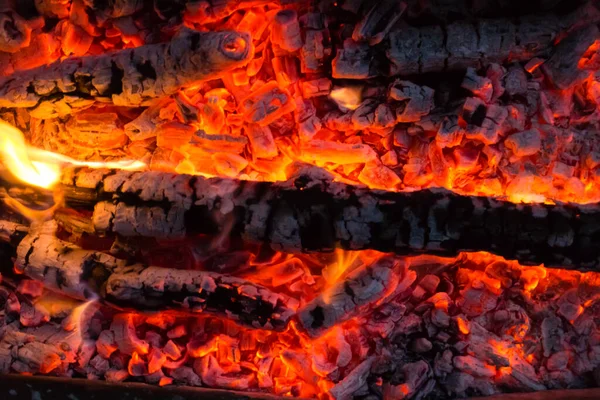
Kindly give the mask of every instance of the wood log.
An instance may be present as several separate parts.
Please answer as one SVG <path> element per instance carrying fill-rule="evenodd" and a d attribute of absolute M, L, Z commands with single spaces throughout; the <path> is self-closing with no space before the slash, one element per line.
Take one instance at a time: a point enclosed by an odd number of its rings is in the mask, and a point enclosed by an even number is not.
<path fill-rule="evenodd" d="M 218 32 L 198 32 L 184 27 L 170 42 L 127 49 L 96 56 L 73 57 L 34 69 L 17 72 L 0 80 L 0 107 L 29 109 L 31 116 L 42 119 L 68 115 L 79 109 L 87 108 L 97 101 L 114 103 L 119 106 L 135 107 L 145 105 L 155 99 L 173 94 L 181 87 L 200 81 L 217 78 L 234 68 L 241 66 L 251 58 L 252 45 L 248 34 L 228 31 Z"/>
<path fill-rule="evenodd" d="M 577 83 L 589 76 L 578 68 L 578 62 L 586 51 L 596 40 L 600 39 L 600 31 L 596 25 L 591 25 L 575 31 L 557 45 L 552 55 L 541 67 L 544 73 L 556 88 L 561 89 L 567 89 Z"/>
<path fill-rule="evenodd" d="M 89 226 L 96 234 L 116 234 L 126 236 L 176 237 L 199 234 L 231 235 L 248 241 L 268 243 L 275 250 L 294 252 L 330 251 L 337 247 L 351 250 L 370 249 L 401 254 L 431 253 L 452 256 L 462 251 L 486 251 L 529 265 L 543 263 L 547 266 L 600 271 L 600 247 L 594 245 L 600 238 L 600 209 L 598 205 L 555 204 L 517 204 L 493 198 L 460 195 L 439 188 L 412 192 L 389 192 L 334 182 L 330 174 L 317 168 L 299 168 L 288 181 L 272 183 L 198 177 L 159 172 L 138 172 L 95 170 L 71 170 L 64 175 L 62 182 L 68 207 L 94 209 Z"/>
<path fill-rule="evenodd" d="M 390 64 L 389 75 L 406 75 L 457 70 L 463 70 L 469 67 L 479 68 L 489 63 L 501 63 L 505 61 L 526 61 L 534 57 L 549 55 L 557 38 L 569 31 L 598 21 L 600 16 L 599 10 L 590 3 L 568 15 L 560 17 L 555 14 L 525 16 L 516 20 L 506 19 L 482 19 L 475 23 L 459 21 L 445 27 L 437 26 L 412 27 L 404 26 L 389 33 L 389 41 L 386 54 Z M 336 75 L 334 62 L 334 76 Z"/>
<path fill-rule="evenodd" d="M 244 325 L 274 330 L 283 330 L 295 312 L 298 305 L 296 301 L 284 295 L 277 294 L 264 287 L 245 280 L 212 272 L 168 269 L 137 264 L 131 264 L 101 252 L 81 249 L 76 245 L 57 239 L 46 226 L 26 236 L 17 247 L 16 269 L 33 279 L 42 282 L 46 288 L 57 291 L 67 296 L 82 300 L 96 298 L 120 307 L 154 311 L 171 309 L 190 314 L 204 312 L 225 316 Z"/>
<path fill-rule="evenodd" d="M 400 267 L 398 258 L 388 257 L 383 257 L 372 264 L 353 272 L 335 285 L 318 296 L 301 309 L 298 313 L 300 322 L 310 336 L 317 337 L 338 324 L 366 311 L 366 308 L 373 304 L 380 304 L 409 288 L 416 279 L 416 272 L 408 270 L 406 265 Z"/>

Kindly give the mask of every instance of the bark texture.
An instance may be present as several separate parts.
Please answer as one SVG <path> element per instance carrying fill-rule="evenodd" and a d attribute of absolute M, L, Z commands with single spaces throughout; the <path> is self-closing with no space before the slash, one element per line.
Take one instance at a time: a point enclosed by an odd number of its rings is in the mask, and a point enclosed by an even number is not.
<path fill-rule="evenodd" d="M 260 328 L 280 330 L 285 328 L 289 319 L 294 315 L 298 304 L 295 300 L 273 292 L 264 287 L 242 279 L 204 271 L 178 270 L 134 264 L 128 265 L 126 261 L 118 259 L 104 253 L 82 249 L 73 244 L 60 240 L 48 232 L 41 231 L 28 234 L 18 246 L 16 268 L 29 277 L 43 283 L 45 287 L 71 297 L 84 300 L 98 297 L 107 302 L 121 307 L 152 311 L 170 309 L 190 313 L 207 312 L 228 317 L 242 324 Z"/>
<path fill-rule="evenodd" d="M 151 100 L 173 94 L 181 87 L 205 80 L 218 78 L 223 74 L 246 63 L 252 57 L 252 45 L 248 34 L 228 31 L 218 32 L 198 32 L 184 27 L 170 42 L 143 46 L 95 56 L 73 57 L 31 70 L 19 71 L 0 80 L 0 107 L 30 109 L 31 116 L 42 119 L 68 115 L 77 110 L 88 107 L 96 101 L 111 102 L 116 105 L 135 107 L 145 105 Z"/>
<path fill-rule="evenodd" d="M 462 251 L 487 251 L 528 265 L 543 263 L 547 266 L 583 270 L 600 270 L 600 248 L 594 244 L 600 240 L 600 209 L 598 205 L 548 204 L 518 204 L 486 197 L 464 196 L 441 189 L 424 190 L 415 192 L 388 192 L 336 182 L 326 173 L 306 168 L 284 183 L 255 182 L 216 178 L 205 178 L 159 172 L 143 172 L 74 170 L 65 174 L 62 179 L 68 206 L 94 210 L 89 228 L 97 234 L 111 234 L 167 238 L 198 234 L 229 234 L 254 242 L 266 242 L 275 250 L 298 252 L 330 251 L 337 247 L 347 249 L 372 249 L 400 254 L 429 253 L 452 256 Z"/>

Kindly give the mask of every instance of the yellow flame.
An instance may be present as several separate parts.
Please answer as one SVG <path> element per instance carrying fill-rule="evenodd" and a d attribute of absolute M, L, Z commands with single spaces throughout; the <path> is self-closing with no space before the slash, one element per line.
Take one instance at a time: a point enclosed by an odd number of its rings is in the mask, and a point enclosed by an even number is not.
<path fill-rule="evenodd" d="M 8 170 L 18 179 L 28 184 L 43 188 L 51 188 L 59 181 L 62 168 L 66 165 L 79 166 L 93 168 L 112 168 L 128 170 L 142 169 L 146 164 L 140 161 L 130 161 L 126 160 L 118 161 L 101 162 L 79 161 L 63 155 L 27 146 L 23 133 L 17 128 L 0 119 L 0 157 Z"/>
<path fill-rule="evenodd" d="M 335 249 L 336 262 L 326 266 L 322 271 L 322 275 L 326 283 L 326 287 L 323 293 L 323 299 L 325 303 L 329 303 L 332 294 L 331 289 L 335 284 L 349 268 L 353 266 L 360 256 L 360 251 L 347 251 L 339 249 Z"/>
<path fill-rule="evenodd" d="M 339 106 L 343 109 L 352 110 L 356 110 L 360 105 L 362 101 L 362 87 L 343 87 L 341 88 L 334 88 L 330 94 L 330 98 Z"/>

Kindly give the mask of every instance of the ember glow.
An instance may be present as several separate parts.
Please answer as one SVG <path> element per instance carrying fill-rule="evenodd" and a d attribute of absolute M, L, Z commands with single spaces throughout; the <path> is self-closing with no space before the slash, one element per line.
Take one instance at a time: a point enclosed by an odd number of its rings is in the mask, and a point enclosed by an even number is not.
<path fill-rule="evenodd" d="M 16 213 L 0 209 L 0 244 L 7 246 L 0 285 L 0 372 L 208 387 L 324 400 L 442 398 L 600 385 L 600 273 L 572 262 L 572 247 L 595 246 L 596 226 L 581 220 L 587 208 L 543 208 L 600 202 L 600 163 L 600 11 L 591 6 L 555 8 L 509 19 L 426 6 L 430 1 L 331 2 L 271 1 L 146 2 L 125 0 L 119 5 L 77 0 L 39 0 L 33 16 L 20 16 L 15 9 L 0 12 L 0 163 L 26 187 L 0 187 L 0 197 Z M 484 252 L 452 253 L 450 248 L 463 232 L 453 214 L 470 216 L 470 241 L 459 250 L 480 249 L 479 229 L 513 237 L 488 251 L 523 253 L 523 263 L 534 264 L 527 256 L 548 243 L 564 250 L 560 264 L 528 266 Z M 380 211 L 398 193 L 441 193 L 439 187 L 473 198 L 439 198 L 425 211 L 416 197 L 394 212 Z M 410 256 L 375 251 L 378 238 L 411 249 Z M 531 220 L 505 217 L 527 208 L 529 218 L 549 218 L 538 231 L 528 230 Z M 398 217 L 400 234 L 377 228 L 382 215 Z M 327 202 L 344 205 L 343 219 L 330 225 L 329 215 L 337 210 Z M 37 188 L 53 190 L 53 203 L 48 202 Z M 324 182 L 336 183 L 320 193 L 313 190 Z M 536 249 L 521 249 L 521 242 L 531 243 Z M 428 254 L 459 255 L 451 259 Z"/>
<path fill-rule="evenodd" d="M 127 170 L 137 170 L 146 167 L 145 162 L 124 160 L 114 161 L 81 161 L 56 153 L 35 148 L 26 143 L 23 133 L 17 128 L 5 122 L 0 119 L 0 159 L 5 167 L 18 179 L 30 185 L 43 188 L 51 188 L 59 181 L 62 169 L 66 166 L 78 166 L 92 168 L 109 168 Z"/>

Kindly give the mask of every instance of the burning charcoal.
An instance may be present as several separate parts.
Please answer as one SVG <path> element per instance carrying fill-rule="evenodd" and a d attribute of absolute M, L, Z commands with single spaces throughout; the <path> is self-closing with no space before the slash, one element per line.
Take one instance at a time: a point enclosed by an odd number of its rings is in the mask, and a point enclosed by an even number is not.
<path fill-rule="evenodd" d="M 162 351 L 166 356 L 168 358 L 172 360 L 176 360 L 181 358 L 182 353 L 178 346 L 171 340 L 169 340 L 165 345 Z"/>
<path fill-rule="evenodd" d="M 493 88 L 491 80 L 487 78 L 479 76 L 476 72 L 474 68 L 468 68 L 462 83 L 461 87 L 468 90 L 476 96 L 482 99 L 485 103 L 490 103 L 493 93 Z"/>
<path fill-rule="evenodd" d="M 297 59 L 293 57 L 288 56 L 282 57 L 274 57 L 272 60 L 273 71 L 275 72 L 276 81 L 280 87 L 286 88 L 295 83 L 299 81 L 299 75 Z M 244 77 L 247 79 L 247 75 L 242 71 Z"/>
<path fill-rule="evenodd" d="M 373 5 L 358 24 L 356 24 L 351 38 L 357 42 L 366 41 L 371 45 L 375 45 L 382 41 L 389 31 L 400 18 L 406 9 L 406 3 L 393 0 L 383 0 Z"/>
<path fill-rule="evenodd" d="M 287 51 L 292 52 L 299 50 L 302 46 L 302 38 L 297 13 L 293 10 L 290 9 L 286 10 L 282 10 L 277 13 L 274 18 L 271 29 L 271 41 L 276 45 Z"/>
<path fill-rule="evenodd" d="M 123 147 L 127 142 L 127 137 L 124 132 L 117 113 L 87 112 L 84 111 L 73 115 L 65 125 L 65 129 L 72 139 L 74 145 L 78 147 L 89 148 L 93 148 L 97 150 L 105 150 Z"/>
<path fill-rule="evenodd" d="M 385 166 L 375 162 L 367 162 L 358 177 L 358 180 L 368 186 L 373 188 L 388 189 L 397 187 L 401 182 L 401 180 L 395 172 Z"/>
<path fill-rule="evenodd" d="M 249 140 L 250 146 L 252 150 L 252 155 L 257 158 L 271 158 L 278 155 L 278 150 L 269 127 L 267 126 L 262 126 L 255 124 L 249 124 L 245 126 L 244 131 Z"/>
<path fill-rule="evenodd" d="M 508 116 L 508 112 L 505 107 L 494 105 L 490 105 L 486 110 L 479 107 L 474 110 L 474 113 L 470 115 L 470 120 L 472 124 L 468 126 L 466 133 L 466 138 L 474 140 L 478 140 L 486 144 L 493 144 L 498 142 L 502 131 L 502 125 Z M 483 112 L 485 115 L 482 122 L 480 119 Z"/>
<path fill-rule="evenodd" d="M 431 274 L 427 274 L 420 280 L 418 285 L 424 289 L 427 292 L 431 294 L 435 293 L 436 290 L 440 282 L 440 278 L 438 276 Z"/>
<path fill-rule="evenodd" d="M 300 143 L 300 159 L 307 162 L 331 162 L 342 165 L 345 164 L 364 163 L 376 160 L 376 153 L 370 146 L 362 144 L 354 144 L 356 145 L 318 140 L 310 140 L 312 141 Z"/>
<path fill-rule="evenodd" d="M 514 65 L 509 68 L 507 73 L 504 77 L 504 85 L 505 91 L 509 96 L 524 95 L 527 90 L 527 77 L 523 68 L 519 65 Z"/>
<path fill-rule="evenodd" d="M 375 361 L 375 357 L 370 357 L 365 360 L 356 367 L 342 380 L 330 389 L 329 393 L 337 400 L 348 400 L 352 399 L 354 394 L 360 390 L 364 386 L 366 386 L 368 377 L 372 366 Z"/>
<path fill-rule="evenodd" d="M 174 121 L 161 125 L 162 119 L 160 116 L 160 110 L 169 104 L 165 102 L 160 102 L 155 106 L 151 106 L 146 109 L 136 118 L 123 126 L 123 128 L 126 134 L 132 141 L 148 139 L 149 138 L 159 136 L 159 129 L 165 129 L 165 131 L 170 124 L 177 124 L 174 126 L 187 126 Z M 167 137 L 171 135 L 165 135 L 163 130 L 163 135 Z M 169 142 L 163 139 L 165 144 Z"/>
<path fill-rule="evenodd" d="M 510 135 L 505 141 L 505 146 L 511 150 L 516 156 L 521 157 L 533 155 L 539 152 L 541 148 L 541 136 L 539 130 L 535 129 L 521 132 Z"/>
<path fill-rule="evenodd" d="M 438 353 L 435 358 L 433 370 L 434 370 L 434 376 L 442 378 L 448 374 L 452 373 L 453 369 L 453 356 L 451 350 L 446 350 L 442 353 Z"/>
<path fill-rule="evenodd" d="M 317 386 L 318 380 L 312 371 L 311 361 L 307 354 L 301 352 L 297 352 L 292 350 L 284 350 L 280 356 L 283 363 L 291 369 L 308 384 Z"/>
<path fill-rule="evenodd" d="M 562 162 L 557 162 L 553 165 L 552 170 L 552 175 L 556 178 L 562 180 L 566 180 L 572 177 L 574 173 L 575 168 L 566 164 Z"/>
<path fill-rule="evenodd" d="M 148 374 L 148 368 L 145 361 L 141 359 L 137 352 L 134 351 L 129 361 L 128 367 L 128 371 L 129 375 L 134 376 L 143 376 Z"/>
<path fill-rule="evenodd" d="M 561 89 L 566 89 L 586 78 L 586 75 L 578 68 L 578 63 L 584 53 L 594 42 L 600 36 L 600 32 L 596 24 L 592 24 L 573 32 L 559 43 L 556 47 L 552 55 L 541 67 L 543 72 L 556 88 Z"/>
<path fill-rule="evenodd" d="M 19 284 L 17 290 L 19 293 L 30 296 L 36 298 L 42 296 L 44 287 L 42 283 L 32 280 L 22 280 Z"/>
<path fill-rule="evenodd" d="M 470 170 L 474 169 L 477 165 L 478 160 L 479 156 L 479 151 L 473 148 L 467 147 L 456 147 L 452 153 L 454 157 L 455 165 L 456 169 L 461 170 Z"/>
<path fill-rule="evenodd" d="M 551 371 L 561 371 L 566 369 L 568 365 L 569 361 L 571 357 L 569 351 L 562 351 L 553 354 L 548 358 L 546 364 L 547 368 Z"/>
<path fill-rule="evenodd" d="M 300 53 L 301 65 L 301 72 L 304 73 L 318 72 L 323 66 L 323 60 L 327 54 L 323 44 L 324 40 L 324 30 L 307 30 L 305 41 Z M 331 52 L 327 48 L 327 53 Z"/>
<path fill-rule="evenodd" d="M 424 116 L 428 114 L 433 108 L 434 90 L 425 86 L 420 86 L 408 81 L 396 80 L 390 88 L 389 93 L 389 98 L 404 103 L 404 108 L 400 107 L 397 112 L 396 119 L 399 122 L 414 122 L 418 121 Z"/>
<path fill-rule="evenodd" d="M 212 387 L 222 387 L 230 389 L 243 390 L 249 388 L 251 383 L 254 379 L 253 374 L 236 374 L 236 376 L 227 376 L 225 371 L 219 364 L 216 358 L 210 354 L 205 357 L 198 359 L 194 362 L 194 371 L 199 374 L 203 382 Z"/>
<path fill-rule="evenodd" d="M 61 46 L 62 52 L 66 55 L 83 56 L 88 52 L 93 41 L 93 37 L 87 33 L 84 29 L 66 20 L 58 22 L 57 30 L 60 29 L 62 40 Z"/>
<path fill-rule="evenodd" d="M 332 83 L 330 79 L 326 78 L 321 78 L 314 80 L 306 81 L 302 82 L 302 91 L 304 98 L 309 98 L 319 96 L 325 96 L 329 94 L 332 87 Z"/>
<path fill-rule="evenodd" d="M 129 374 L 127 370 L 121 369 L 123 370 L 115 370 L 111 369 L 104 374 L 105 379 L 109 382 L 121 382 L 128 378 Z"/>
<path fill-rule="evenodd" d="M 486 71 L 486 76 L 492 83 L 493 88 L 493 92 L 492 101 L 494 101 L 504 94 L 505 90 L 504 85 L 504 78 L 506 71 L 501 65 L 497 64 L 490 64 Z"/>
<path fill-rule="evenodd" d="M 496 369 L 471 356 L 455 356 L 453 362 L 455 367 L 460 370 L 476 377 L 492 377 L 496 375 Z"/>
<path fill-rule="evenodd" d="M 417 361 L 419 362 L 405 364 L 402 368 L 405 378 L 405 383 L 396 386 L 390 385 L 386 385 L 384 391 L 386 398 L 399 398 L 410 397 L 420 389 L 424 396 L 425 396 L 434 388 L 430 385 L 425 384 L 431 375 L 431 371 L 429 365 L 424 361 Z"/>
<path fill-rule="evenodd" d="M 253 92 L 240 103 L 239 109 L 240 113 L 244 116 L 244 120 L 250 123 L 256 123 L 262 126 L 267 125 L 284 115 L 287 114 L 295 109 L 295 103 L 288 92 L 278 86 L 277 82 L 272 81 Z"/>
<path fill-rule="evenodd" d="M 371 53 L 371 47 L 367 44 L 357 42 L 351 39 L 346 39 L 343 44 L 343 48 L 338 48 L 337 53 L 332 63 L 332 77 L 338 79 L 367 79 L 372 76 L 371 69 L 371 62 L 373 57 Z"/>
<path fill-rule="evenodd" d="M 69 13 L 69 7 L 72 0 L 35 0 L 34 2 L 36 10 L 42 15 L 52 18 L 57 18 L 62 19 L 68 17 Z"/>
<path fill-rule="evenodd" d="M 215 162 L 214 167 L 219 175 L 233 178 L 238 176 L 248 165 L 248 160 L 236 154 L 226 153 L 216 153 L 211 156 L 211 159 Z"/>
<path fill-rule="evenodd" d="M 411 350 L 417 353 L 425 353 L 431 350 L 433 346 L 431 342 L 425 338 L 416 338 L 411 344 Z"/>
<path fill-rule="evenodd" d="M 50 317 L 46 311 L 37 308 L 26 303 L 22 303 L 20 311 L 20 316 L 19 320 L 21 324 L 26 327 L 37 327 L 50 320 Z"/>
<path fill-rule="evenodd" d="M 26 21 L 17 14 L 13 12 L 8 13 L 3 11 L 0 15 L 0 51 L 8 53 L 15 53 L 25 47 L 29 46 L 31 38 L 31 34 L 32 30 Z"/>
<path fill-rule="evenodd" d="M 457 118 L 453 117 L 446 117 L 441 125 L 435 138 L 436 142 L 441 148 L 450 147 L 454 147 L 460 145 L 462 141 L 464 134 L 464 130 L 459 126 Z"/>
<path fill-rule="evenodd" d="M 38 372 L 44 374 L 48 374 L 60 366 L 65 356 L 57 347 L 39 342 L 30 342 L 32 343 L 27 343 L 18 349 L 17 354 L 18 360 L 28 366 L 34 372 Z"/>
<path fill-rule="evenodd" d="M 119 351 L 125 354 L 131 354 L 135 352 L 138 354 L 147 354 L 149 350 L 149 346 L 148 343 L 138 338 L 135 329 L 134 318 L 135 318 L 133 314 L 125 313 L 127 314 L 117 314 L 113 319 L 111 326 L 111 330 L 114 334 L 114 340 L 118 347 Z"/>
<path fill-rule="evenodd" d="M 398 165 L 399 160 L 396 151 L 392 150 L 390 150 L 380 158 L 383 164 L 389 167 L 392 167 Z"/>
<path fill-rule="evenodd" d="M 113 352 L 117 350 L 117 347 L 113 331 L 109 330 L 103 330 L 100 334 L 96 342 L 96 347 L 98 354 L 107 359 L 108 359 Z"/>

